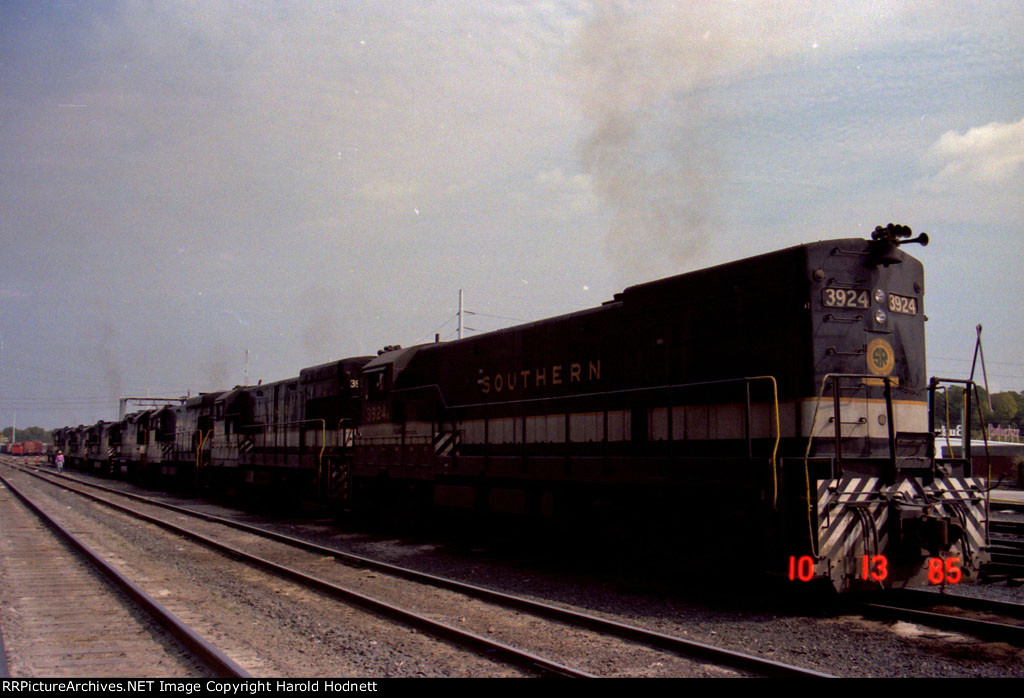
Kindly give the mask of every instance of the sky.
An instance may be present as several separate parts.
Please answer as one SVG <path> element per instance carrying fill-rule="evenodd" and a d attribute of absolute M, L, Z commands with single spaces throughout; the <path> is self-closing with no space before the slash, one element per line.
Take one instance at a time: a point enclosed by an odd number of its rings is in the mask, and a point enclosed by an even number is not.
<path fill-rule="evenodd" d="M 906 248 L 925 264 L 928 373 L 966 378 L 980 322 L 991 390 L 1024 390 L 1021 262 L 1024 252 L 1024 2 L 532 2 L 167 0 L 0 1 L 0 424 L 51 428 L 116 418 L 118 396 L 174 396 L 296 376 L 302 366 L 455 336 L 459 289 L 464 290 L 469 334 L 592 307 L 632 284 L 820 239 L 868 236 L 875 226 L 895 222 L 929 234 L 931 245 Z"/>

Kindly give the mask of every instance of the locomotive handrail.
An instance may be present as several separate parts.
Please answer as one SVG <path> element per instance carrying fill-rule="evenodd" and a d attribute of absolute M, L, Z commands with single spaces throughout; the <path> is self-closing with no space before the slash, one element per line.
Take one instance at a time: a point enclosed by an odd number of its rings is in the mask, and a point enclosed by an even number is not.
<path fill-rule="evenodd" d="M 869 256 L 871 252 L 867 251 L 863 251 L 845 250 L 837 246 L 832 249 L 832 255 L 849 256 Z"/>
<path fill-rule="evenodd" d="M 406 392 L 413 392 L 432 389 L 436 390 L 442 406 L 446 410 L 456 410 L 473 408 L 512 405 L 563 400 L 573 400 L 656 391 L 665 391 L 744 382 L 748 388 L 746 411 L 748 454 L 749 459 L 751 437 L 749 431 L 750 413 L 749 386 L 752 381 L 763 380 L 770 381 L 772 385 L 775 422 L 775 439 L 772 450 L 771 461 L 773 484 L 773 508 L 777 506 L 778 486 L 777 477 L 777 455 L 781 437 L 781 432 L 778 389 L 778 383 L 774 376 L 763 375 L 721 379 L 683 384 L 676 384 L 584 393 L 536 398 L 528 398 L 498 402 L 469 403 L 457 405 L 448 405 L 441 386 L 435 383 L 392 390 L 392 394 Z"/>
<path fill-rule="evenodd" d="M 971 454 L 970 413 L 972 390 L 974 395 L 985 448 L 987 469 L 986 476 L 986 517 L 990 506 L 988 493 L 993 487 L 991 482 L 992 472 L 992 464 L 987 435 L 987 427 L 982 413 L 980 397 L 977 385 L 972 379 L 960 379 L 946 378 L 933 376 L 929 382 L 929 432 L 934 434 L 935 430 L 934 418 L 935 394 L 941 383 L 959 383 L 965 386 L 962 397 L 964 401 L 961 427 L 964 433 L 961 437 L 961 459 L 966 461 L 973 469 L 973 462 Z M 948 393 L 943 386 L 946 421 L 946 440 L 950 458 L 954 458 L 954 453 L 950 442 L 949 431 L 950 422 Z M 988 540 L 988 531 L 986 527 L 986 540 Z"/>
<path fill-rule="evenodd" d="M 389 445 L 403 445 L 410 444 L 427 445 L 432 443 L 434 437 L 425 435 L 387 436 L 362 436 L 361 433 L 358 437 L 360 446 Z"/>
<path fill-rule="evenodd" d="M 985 509 L 986 519 L 990 516 L 990 494 L 993 487 L 991 482 L 992 472 L 992 464 L 987 435 L 987 429 L 982 412 L 980 396 L 978 392 L 977 384 L 974 384 L 974 390 L 983 439 L 985 447 L 987 467 L 986 491 L 985 498 L 986 505 Z M 986 527 L 985 534 L 986 545 L 991 543 L 989 527 Z M 966 439 L 969 444 L 970 438 L 969 419 L 968 422 Z"/>
<path fill-rule="evenodd" d="M 815 425 L 827 382 L 832 379 L 834 408 L 833 428 L 836 452 L 834 458 L 835 465 L 841 470 L 841 436 L 842 426 L 839 416 L 839 379 L 854 378 L 875 380 L 882 379 L 884 386 L 884 398 L 886 403 L 890 469 L 894 478 L 896 471 L 895 428 L 893 417 L 891 386 L 892 380 L 891 376 L 877 376 L 869 374 L 853 374 L 827 373 L 823 377 L 808 431 L 808 439 L 804 457 L 805 485 L 806 483 L 809 538 L 812 555 L 818 559 L 818 552 L 815 541 L 814 518 L 809 469 L 810 452 L 815 434 Z M 840 472 L 833 473 L 838 476 Z"/>
<path fill-rule="evenodd" d="M 748 388 L 748 399 L 749 397 L 749 382 L 752 380 L 767 380 L 771 381 L 773 389 L 773 398 L 775 418 L 775 424 L 776 438 L 773 447 L 771 460 L 773 483 L 773 509 L 777 509 L 778 486 L 777 471 L 777 454 L 781 436 L 781 431 L 777 381 L 774 376 L 767 375 L 765 376 L 757 376 L 749 378 L 747 382 Z M 748 401 L 748 423 L 749 425 L 749 399 Z M 748 435 L 748 445 L 749 443 L 749 433 Z"/>
<path fill-rule="evenodd" d="M 985 447 L 987 467 L 987 485 L 990 490 L 992 489 L 991 478 L 992 474 L 991 470 L 992 466 L 987 433 L 987 426 L 983 416 L 980 397 L 976 382 L 973 386 L 978 413 L 983 442 Z M 970 441 L 970 437 L 968 432 L 968 441 Z"/>
<path fill-rule="evenodd" d="M 854 324 L 863 321 L 863 315 L 858 315 L 852 318 L 841 318 L 829 313 L 822 317 L 824 323 L 830 321 L 834 322 Z"/>
<path fill-rule="evenodd" d="M 197 461 L 196 466 L 197 474 L 202 468 L 202 454 L 206 439 L 212 435 L 213 429 L 207 431 L 205 437 L 200 429 L 199 431 L 200 439 L 196 452 Z"/>
<path fill-rule="evenodd" d="M 933 376 L 929 382 L 929 432 L 933 434 L 935 430 L 934 419 L 934 405 L 935 391 L 941 383 L 957 383 L 966 386 L 963 393 L 964 405 L 964 412 L 966 424 L 962 425 L 968 433 L 967 438 L 962 440 L 961 457 L 969 462 L 971 461 L 970 430 L 970 412 L 971 386 L 976 390 L 976 385 L 972 379 L 956 379 Z M 948 416 L 948 398 L 946 402 L 947 414 L 946 425 L 948 438 L 949 421 Z M 951 456 L 952 451 L 950 446 Z"/>
<path fill-rule="evenodd" d="M 296 420 L 264 424 L 260 423 L 254 423 L 243 425 L 239 429 L 250 429 L 254 427 L 261 427 L 265 436 L 266 434 L 266 429 L 270 427 L 277 427 L 309 423 L 320 423 L 322 434 L 322 447 L 325 443 L 326 429 L 326 420 L 321 418 L 316 418 L 312 419 Z"/>
<path fill-rule="evenodd" d="M 753 380 L 770 379 L 775 380 L 770 376 L 756 376 L 752 377 L 741 377 L 682 384 L 659 385 L 615 390 L 521 399 L 496 402 L 484 402 L 449 405 L 446 400 L 442 389 L 437 383 L 392 390 L 391 393 L 413 392 L 434 388 L 437 392 L 443 408 L 449 410 L 483 407 L 490 407 L 562 400 L 582 399 L 642 392 L 672 390 L 677 389 L 703 387 L 728 383 L 748 382 Z"/>
<path fill-rule="evenodd" d="M 969 460 L 971 456 L 970 419 L 970 398 L 972 391 L 977 405 L 981 433 L 986 452 L 986 457 L 989 467 L 988 479 L 991 486 L 991 456 L 989 452 L 987 433 L 987 426 L 983 416 L 977 383 L 971 379 L 953 379 L 932 377 L 929 388 L 932 399 L 934 388 L 940 383 L 963 383 L 965 387 L 963 398 L 965 402 L 964 407 L 964 422 L 962 426 L 968 435 L 961 437 L 963 452 L 962 457 Z M 934 432 L 933 415 L 930 410 L 930 429 Z M 947 441 L 948 439 L 948 399 L 946 403 L 947 417 Z"/>
<path fill-rule="evenodd" d="M 949 427 L 950 419 L 948 397 L 948 389 L 944 386 L 942 387 L 945 412 L 945 422 L 946 426 L 944 435 L 948 452 L 952 458 L 953 453 L 950 435 L 950 431 Z M 929 429 L 930 433 L 934 433 L 934 428 L 933 419 L 934 401 L 930 399 L 930 409 L 929 413 L 930 417 Z M 930 398 L 934 396 L 930 390 Z"/>
<path fill-rule="evenodd" d="M 254 427 L 272 427 L 285 426 L 295 424 L 300 424 L 312 422 L 320 422 L 321 424 L 325 424 L 325 420 L 320 418 L 316 418 L 312 419 L 296 420 L 264 424 L 260 423 L 253 423 L 240 426 L 243 429 Z"/>
<path fill-rule="evenodd" d="M 343 429 L 352 432 L 352 437 L 353 445 L 355 439 L 359 432 L 358 428 L 352 424 L 354 420 L 350 417 L 341 417 L 335 430 L 339 432 L 339 436 Z M 341 426 L 348 421 L 349 426 L 345 427 Z M 343 447 L 348 444 L 338 444 Z"/>
<path fill-rule="evenodd" d="M 317 469 L 317 486 L 322 475 L 323 454 L 326 448 L 326 419 L 312 419 L 296 420 L 264 424 L 258 423 L 247 424 L 240 428 L 247 429 L 254 427 L 263 427 L 265 437 L 266 429 L 272 427 L 286 426 L 296 424 L 314 423 L 319 422 L 321 426 L 321 447 L 318 454 Z"/>

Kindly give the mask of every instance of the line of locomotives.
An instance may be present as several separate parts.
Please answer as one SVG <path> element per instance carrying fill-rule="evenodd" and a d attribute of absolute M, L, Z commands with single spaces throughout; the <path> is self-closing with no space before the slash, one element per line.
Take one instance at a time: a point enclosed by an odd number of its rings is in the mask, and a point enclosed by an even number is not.
<path fill-rule="evenodd" d="M 923 265 L 902 250 L 911 231 L 894 225 L 876 229 L 870 240 L 854 238 L 812 243 L 627 288 L 599 307 L 451 342 L 386 348 L 375 357 L 349 358 L 305 369 L 296 378 L 191 397 L 176 405 L 130 414 L 124 421 L 58 429 L 53 437 L 73 466 L 141 478 L 166 478 L 239 492 L 246 488 L 311 494 L 347 509 L 422 508 L 578 522 L 596 535 L 614 525 L 674 550 L 699 570 L 718 566 L 780 573 L 798 582 L 829 579 L 837 591 L 963 582 L 976 577 L 987 546 L 987 489 L 982 478 L 972 476 L 970 460 L 936 458 L 930 403 L 943 379 L 925 379 Z"/>

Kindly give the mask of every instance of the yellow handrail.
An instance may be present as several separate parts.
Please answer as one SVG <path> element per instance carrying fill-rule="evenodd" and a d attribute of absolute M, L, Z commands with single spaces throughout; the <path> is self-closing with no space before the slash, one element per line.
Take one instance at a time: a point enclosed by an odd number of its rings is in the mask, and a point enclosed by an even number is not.
<path fill-rule="evenodd" d="M 213 429 L 207 431 L 206 436 L 203 435 L 202 431 L 200 431 L 200 441 L 197 450 L 197 455 L 196 457 L 197 461 L 196 465 L 197 471 L 201 470 L 202 466 L 201 456 L 206 439 L 213 433 Z"/>
<path fill-rule="evenodd" d="M 771 381 L 773 389 L 773 401 L 775 420 L 775 442 L 773 448 L 771 460 L 773 483 L 773 496 L 772 503 L 773 509 L 777 509 L 778 487 L 777 464 L 777 454 L 780 442 L 781 435 L 780 416 L 777 381 L 774 376 L 766 375 L 753 377 L 749 380 L 767 380 Z"/>

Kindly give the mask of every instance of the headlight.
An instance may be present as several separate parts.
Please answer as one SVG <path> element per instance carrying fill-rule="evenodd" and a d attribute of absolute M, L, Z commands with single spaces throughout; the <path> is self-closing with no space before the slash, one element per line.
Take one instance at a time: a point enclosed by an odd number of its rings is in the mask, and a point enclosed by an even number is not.
<path fill-rule="evenodd" d="M 877 309 L 875 313 L 875 319 L 876 323 L 880 324 L 884 324 L 887 319 L 887 315 L 885 311 L 881 309 Z"/>
<path fill-rule="evenodd" d="M 876 289 L 874 293 L 874 300 L 878 303 L 884 303 L 886 296 L 885 292 L 881 289 Z"/>

